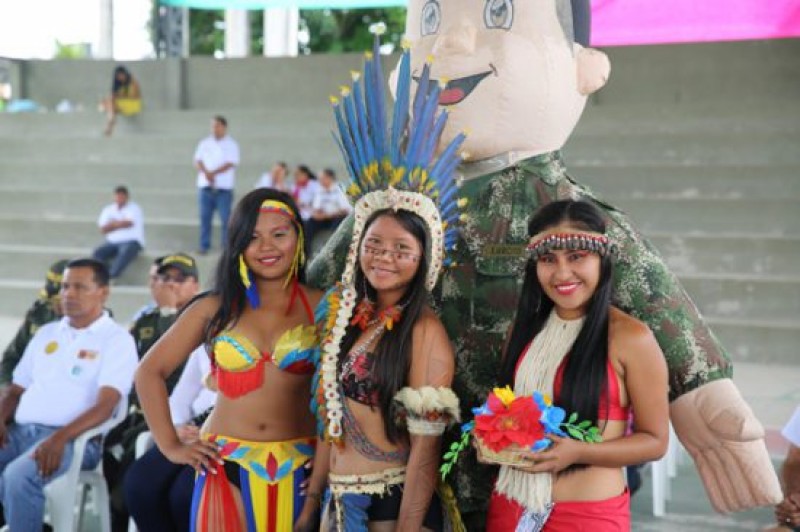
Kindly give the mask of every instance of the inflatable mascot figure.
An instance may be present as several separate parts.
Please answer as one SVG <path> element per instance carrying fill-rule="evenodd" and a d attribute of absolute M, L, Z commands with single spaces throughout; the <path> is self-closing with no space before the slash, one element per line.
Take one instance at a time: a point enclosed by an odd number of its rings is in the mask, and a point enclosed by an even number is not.
<path fill-rule="evenodd" d="M 782 493 L 765 447 L 763 429 L 733 383 L 730 359 L 662 258 L 622 212 L 596 198 L 592 192 L 569 176 L 559 151 L 575 127 L 589 94 L 605 85 L 610 69 L 606 55 L 589 47 L 589 0 L 408 0 L 406 35 L 412 58 L 412 72 L 420 70 L 427 57 L 433 57 L 431 82 L 447 82 L 439 101 L 450 114 L 440 143 L 444 146 L 459 133 L 467 131 L 460 195 L 468 199 L 453 264 L 445 273 L 434 294 L 438 310 L 457 352 L 456 390 L 464 407 L 478 405 L 496 381 L 504 339 L 515 314 L 524 263 L 527 221 L 538 206 L 557 199 L 584 198 L 596 203 L 609 217 L 609 235 L 621 246 L 615 274 L 615 305 L 650 325 L 662 349 L 669 368 L 671 420 L 677 435 L 694 460 L 714 508 L 721 513 L 778 503 Z M 485 512 L 493 472 L 466 458 L 454 476 L 459 507 L 466 518 Z M 311 265 L 310 280 L 319 287 L 330 287 L 340 278 L 352 229 L 352 220 L 344 222 Z"/>

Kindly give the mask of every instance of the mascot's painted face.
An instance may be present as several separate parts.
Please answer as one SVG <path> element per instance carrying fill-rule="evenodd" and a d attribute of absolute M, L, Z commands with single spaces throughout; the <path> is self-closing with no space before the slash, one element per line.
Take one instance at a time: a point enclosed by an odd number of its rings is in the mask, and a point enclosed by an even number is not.
<path fill-rule="evenodd" d="M 604 54 L 592 51 L 593 68 L 582 69 L 584 49 L 572 39 L 571 5 L 569 0 L 409 0 L 405 35 L 411 47 L 412 71 L 418 75 L 426 58 L 433 56 L 432 78 L 447 83 L 439 102 L 451 113 L 441 143 L 445 146 L 459 131 L 468 131 L 468 137 L 464 147 L 470 160 L 478 160 L 511 151 L 534 155 L 561 148 L 573 129 L 582 111 L 588 93 L 602 85 L 609 72 Z M 579 70 L 590 71 L 593 79 L 580 78 Z"/>

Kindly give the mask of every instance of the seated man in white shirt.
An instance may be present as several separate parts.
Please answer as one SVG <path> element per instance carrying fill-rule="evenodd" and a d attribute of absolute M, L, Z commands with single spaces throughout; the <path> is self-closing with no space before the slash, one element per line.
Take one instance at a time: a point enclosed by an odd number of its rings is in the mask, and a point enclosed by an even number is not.
<path fill-rule="evenodd" d="M 350 212 L 352 208 L 343 190 L 337 185 L 335 172 L 331 168 L 326 168 L 319 174 L 319 186 L 316 191 L 312 204 L 312 214 L 306 228 L 307 232 L 306 237 L 313 246 L 313 238 L 322 231 L 327 230 L 332 232 Z"/>
<path fill-rule="evenodd" d="M 9 527 L 15 532 L 41 532 L 44 511 L 44 486 L 65 472 L 72 460 L 74 439 L 87 430 L 100 424 L 110 418 L 121 397 L 130 392 L 138 359 L 133 338 L 123 327 L 115 323 L 103 309 L 109 293 L 109 275 L 105 265 L 93 259 L 78 259 L 67 263 L 61 289 L 64 318 L 40 328 L 30 342 L 13 374 L 13 381 L 0 400 L 0 498 Z M 87 444 L 85 455 L 80 458 L 84 468 L 92 468 L 98 463 L 101 453 L 100 441 Z"/>
<path fill-rule="evenodd" d="M 106 206 L 102 211 L 98 220 L 98 226 L 106 239 L 105 243 L 96 248 L 93 253 L 94 258 L 105 263 L 110 269 L 110 279 L 117 279 L 144 247 L 144 239 L 143 216 L 141 208 L 135 203 L 130 201 L 129 190 L 124 186 L 117 186 L 114 191 L 114 202 Z"/>

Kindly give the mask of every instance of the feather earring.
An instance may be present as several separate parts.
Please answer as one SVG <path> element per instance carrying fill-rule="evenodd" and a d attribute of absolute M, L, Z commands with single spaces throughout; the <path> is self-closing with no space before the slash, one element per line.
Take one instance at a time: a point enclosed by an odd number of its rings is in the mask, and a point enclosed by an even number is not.
<path fill-rule="evenodd" d="M 239 255 L 239 272 L 240 278 L 245 289 L 246 296 L 252 308 L 259 308 L 260 304 L 260 299 L 257 288 L 252 278 L 252 274 L 247 266 L 242 254 Z"/>

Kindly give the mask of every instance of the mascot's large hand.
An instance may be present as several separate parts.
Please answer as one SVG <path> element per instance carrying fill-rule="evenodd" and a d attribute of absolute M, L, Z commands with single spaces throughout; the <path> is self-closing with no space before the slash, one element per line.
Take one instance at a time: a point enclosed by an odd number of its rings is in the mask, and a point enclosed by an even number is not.
<path fill-rule="evenodd" d="M 738 390 L 728 378 L 706 384 L 674 400 L 670 407 L 673 426 L 681 441 L 694 460 L 713 506 L 718 512 L 725 513 L 761 506 L 777 504 L 782 499 L 781 491 L 768 455 L 764 451 L 764 430 L 740 395 Z"/>

